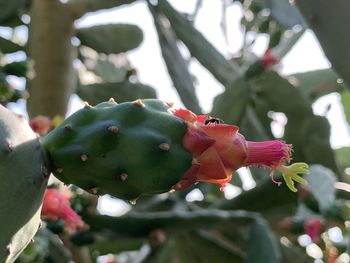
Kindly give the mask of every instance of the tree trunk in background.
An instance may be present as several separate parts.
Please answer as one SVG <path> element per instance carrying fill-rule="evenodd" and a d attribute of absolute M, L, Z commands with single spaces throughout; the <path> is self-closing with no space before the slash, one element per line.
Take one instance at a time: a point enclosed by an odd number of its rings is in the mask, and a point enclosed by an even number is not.
<path fill-rule="evenodd" d="M 66 5 L 57 0 L 33 0 L 31 8 L 31 20 L 29 36 L 29 55 L 34 65 L 29 73 L 29 87 L 30 97 L 27 102 L 27 109 L 30 117 L 34 117 L 41 114 L 49 117 L 53 117 L 58 114 L 64 117 L 66 112 L 69 98 L 73 91 L 76 84 L 76 75 L 75 75 L 72 62 L 76 55 L 76 51 L 71 42 L 74 30 L 74 19 L 72 14 Z"/>

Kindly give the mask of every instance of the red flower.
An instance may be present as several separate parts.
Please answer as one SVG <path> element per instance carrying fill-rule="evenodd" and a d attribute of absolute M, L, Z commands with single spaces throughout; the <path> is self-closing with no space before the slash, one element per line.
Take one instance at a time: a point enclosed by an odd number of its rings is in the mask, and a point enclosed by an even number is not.
<path fill-rule="evenodd" d="M 40 115 L 30 120 L 29 124 L 33 131 L 39 134 L 40 135 L 44 135 L 51 129 L 53 125 L 51 120 L 44 116 Z"/>
<path fill-rule="evenodd" d="M 324 227 L 324 225 L 323 223 L 320 219 L 316 218 L 310 218 L 304 222 L 304 225 L 305 233 L 308 234 L 313 242 L 318 243 L 318 242 L 320 238 L 320 234 L 321 234 Z"/>
<path fill-rule="evenodd" d="M 279 58 L 275 55 L 271 49 L 267 49 L 263 56 L 262 55 L 261 62 L 264 68 L 266 68 L 268 67 L 276 64 L 279 63 Z"/>
<path fill-rule="evenodd" d="M 192 112 L 184 109 L 175 110 L 174 115 L 186 121 L 188 125 L 188 130 L 183 139 L 183 147 L 192 154 L 193 158 L 192 166 L 186 172 L 180 181 L 172 188 L 179 190 L 189 187 L 199 181 L 214 183 L 224 186 L 231 180 L 233 172 L 241 167 L 253 165 L 268 167 L 272 170 L 271 175 L 276 171 L 281 171 L 288 187 L 293 191 L 296 191 L 293 180 L 303 184 L 308 183 L 297 174 L 300 173 L 308 173 L 307 166 L 305 163 L 296 163 L 290 166 L 283 165 L 291 160 L 291 146 L 279 140 L 259 142 L 246 141 L 243 135 L 238 132 L 238 127 L 233 125 L 222 124 L 220 120 L 211 118 L 206 115 L 196 115 Z M 273 178 L 274 183 L 281 184 L 281 182 L 275 182 Z"/>
<path fill-rule="evenodd" d="M 42 210 L 41 215 L 43 219 L 55 220 L 62 219 L 65 223 L 65 229 L 70 233 L 74 233 L 78 229 L 82 229 L 85 225 L 81 219 L 76 213 L 70 206 L 69 198 L 58 191 L 58 190 L 52 188 L 46 190 L 43 202 Z"/>

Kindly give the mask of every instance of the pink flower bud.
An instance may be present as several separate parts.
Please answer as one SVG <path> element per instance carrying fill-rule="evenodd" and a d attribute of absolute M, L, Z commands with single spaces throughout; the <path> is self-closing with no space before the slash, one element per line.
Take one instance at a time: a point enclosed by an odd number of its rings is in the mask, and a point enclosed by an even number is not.
<path fill-rule="evenodd" d="M 324 226 L 323 222 L 320 219 L 316 218 L 309 218 L 311 219 L 307 219 L 304 223 L 304 229 L 306 234 L 308 234 L 313 242 L 318 243 L 320 238 L 320 234 L 322 233 Z"/>
<path fill-rule="evenodd" d="M 48 118 L 44 116 L 40 115 L 30 120 L 29 124 L 33 131 L 39 134 L 40 135 L 44 135 L 51 129 L 52 125 L 52 121 Z"/>
<path fill-rule="evenodd" d="M 81 229 L 85 227 L 85 224 L 72 208 L 70 207 L 70 203 L 68 198 L 55 189 L 47 189 L 45 193 L 41 214 L 42 218 L 50 220 L 55 220 L 62 219 L 65 223 L 65 229 L 70 233 L 74 233 L 77 229 Z"/>
<path fill-rule="evenodd" d="M 264 54 L 261 59 L 261 62 L 264 68 L 266 68 L 268 67 L 279 63 L 279 58 L 275 55 L 271 49 L 268 49 Z"/>

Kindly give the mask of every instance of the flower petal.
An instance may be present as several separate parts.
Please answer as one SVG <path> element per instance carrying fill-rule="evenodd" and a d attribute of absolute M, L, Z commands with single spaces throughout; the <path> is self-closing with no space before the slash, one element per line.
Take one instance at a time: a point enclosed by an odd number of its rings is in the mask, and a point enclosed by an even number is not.
<path fill-rule="evenodd" d="M 189 126 L 191 127 L 188 127 L 188 130 L 183 139 L 182 143 L 186 150 L 190 152 L 192 156 L 196 157 L 203 153 L 206 150 L 212 145 L 215 143 L 215 139 L 214 139 L 209 136 L 204 132 L 202 130 L 198 129 L 193 126 Z"/>
<path fill-rule="evenodd" d="M 188 122 L 193 123 L 195 122 L 197 117 L 196 114 L 195 115 L 192 111 L 185 109 L 178 109 L 174 111 L 174 115 Z"/>
<path fill-rule="evenodd" d="M 200 126 L 202 130 L 203 130 L 210 136 L 211 136 L 216 139 L 220 138 L 222 140 L 227 140 L 232 141 L 239 129 L 238 127 L 234 125 L 220 124 L 216 124 L 212 125 L 202 125 Z"/>
<path fill-rule="evenodd" d="M 220 157 L 216 151 L 213 147 L 209 147 L 198 159 L 198 162 L 200 166 L 200 168 L 198 172 L 198 175 L 197 180 L 200 181 L 212 183 L 216 183 L 221 184 L 226 183 L 230 180 L 232 173 L 232 171 L 228 171 L 224 166 L 220 158 Z"/>
<path fill-rule="evenodd" d="M 197 177 L 200 166 L 197 164 L 193 164 L 185 173 L 182 177 L 181 180 L 172 187 L 173 190 L 177 191 L 186 189 L 197 183 Z"/>

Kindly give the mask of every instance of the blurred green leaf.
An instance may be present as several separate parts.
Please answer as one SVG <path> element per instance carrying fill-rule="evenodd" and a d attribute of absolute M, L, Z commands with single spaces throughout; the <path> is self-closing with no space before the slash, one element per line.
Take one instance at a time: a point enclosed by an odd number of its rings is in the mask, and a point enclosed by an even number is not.
<path fill-rule="evenodd" d="M 248 106 L 244 118 L 243 117 L 242 122 L 240 125 L 240 132 L 245 136 L 247 140 L 254 141 L 261 141 L 268 140 L 272 138 L 270 130 L 270 125 L 266 127 L 264 126 L 258 117 L 256 112 L 254 111 L 252 107 Z"/>
<path fill-rule="evenodd" d="M 239 125 L 244 114 L 249 101 L 249 83 L 243 79 L 240 78 L 226 87 L 226 89 L 223 93 L 218 95 L 214 100 L 213 106 L 212 110 L 210 114 L 213 116 L 223 119 L 227 123 Z"/>
<path fill-rule="evenodd" d="M 57 235 L 53 234 L 52 232 L 44 228 L 40 228 L 34 238 L 34 242 L 31 242 L 20 256 L 19 258 L 21 263 L 44 263 L 48 262 L 57 263 L 68 263 L 72 261 L 71 254 L 69 251 L 64 245 Z"/>
<path fill-rule="evenodd" d="M 12 53 L 23 50 L 23 47 L 5 38 L 1 37 L 0 38 L 0 52 L 3 53 Z"/>
<path fill-rule="evenodd" d="M 21 77 L 25 77 L 27 72 L 28 64 L 27 66 L 27 61 L 16 61 L 7 64 L 3 66 L 3 70 L 6 74 Z"/>
<path fill-rule="evenodd" d="M 271 11 L 271 15 L 282 25 L 286 27 L 292 27 L 296 25 L 301 25 L 304 23 L 302 17 L 297 8 L 293 5 L 287 0 L 265 0 L 266 4 L 266 5 Z"/>
<path fill-rule="evenodd" d="M 327 68 L 329 69 L 324 69 L 293 74 L 286 77 L 296 87 L 305 95 L 313 101 L 322 96 L 332 92 L 338 92 L 344 90 L 344 85 L 338 82 L 339 77 L 337 75 L 331 68 Z"/>
<path fill-rule="evenodd" d="M 184 263 L 209 263 L 213 262 L 228 263 L 237 263 L 242 262 L 242 258 L 228 249 L 220 245 L 215 238 L 211 238 L 210 233 L 204 235 L 196 231 L 192 231 L 188 232 L 181 232 L 173 236 L 171 236 L 164 246 L 157 249 L 154 254 L 144 262 L 161 263 L 166 262 L 175 263 L 179 262 Z"/>
<path fill-rule="evenodd" d="M 281 254 L 278 243 L 276 239 L 264 220 L 260 219 L 261 220 L 257 220 L 255 224 L 253 224 L 250 230 L 250 236 L 247 245 L 247 257 L 245 261 L 247 263 L 257 263 L 264 262 L 273 263 L 282 262 Z"/>
<path fill-rule="evenodd" d="M 81 42 L 81 44 L 89 47 L 101 53 L 110 54 L 116 54 L 128 51 L 133 49 L 139 46 L 143 39 L 143 35 L 142 31 L 138 26 L 129 24 L 107 24 L 103 25 L 100 25 L 78 29 L 77 36 Z"/>
<path fill-rule="evenodd" d="M 268 71 L 251 81 L 253 91 L 257 92 L 257 96 L 263 97 L 269 104 L 272 110 L 279 112 L 284 112 L 287 116 L 287 117 L 303 119 L 303 117 L 312 114 L 311 103 L 306 99 L 304 95 L 300 92 L 286 79 L 282 77 L 277 73 L 272 71 Z"/>
<path fill-rule="evenodd" d="M 345 0 L 341 1 L 338 1 L 336 5 L 331 1 L 307 0 L 299 0 L 294 2 L 310 28 L 315 34 L 326 56 L 334 69 L 345 82 L 350 85 L 350 55 L 343 50 L 347 50 L 350 45 L 350 37 L 347 33 L 347 25 L 350 21 L 349 13 L 350 7 L 350 2 Z"/>
<path fill-rule="evenodd" d="M 92 230 L 107 230 L 115 233 L 133 236 L 143 236 L 148 234 L 152 230 L 160 228 L 172 232 L 176 232 L 180 230 L 204 228 L 214 227 L 218 229 L 224 229 L 227 227 L 237 227 L 254 222 L 260 216 L 256 213 L 241 211 L 226 211 L 214 209 L 205 209 L 207 210 L 189 211 L 182 211 L 150 212 L 132 212 L 120 217 L 115 217 L 99 215 L 84 215 L 83 218 L 85 222 L 91 226 Z"/>
<path fill-rule="evenodd" d="M 113 97 L 118 103 L 120 102 L 131 101 L 140 98 L 155 98 L 156 94 L 155 90 L 151 87 L 140 83 L 134 83 L 127 81 L 123 82 L 109 83 L 98 83 L 86 85 L 80 85 L 77 91 L 77 94 L 82 100 L 87 101 L 91 104 L 94 105 L 107 100 Z"/>
<path fill-rule="evenodd" d="M 147 239 L 129 239 L 121 238 L 117 240 L 111 240 L 99 241 L 92 244 L 88 246 L 90 252 L 92 256 L 96 254 L 101 255 L 105 255 L 111 253 L 116 254 L 124 251 L 128 251 L 137 250 L 146 242 L 147 242 Z"/>
<path fill-rule="evenodd" d="M 224 85 L 230 85 L 234 80 L 240 76 L 240 69 L 238 65 L 228 62 L 222 54 L 214 48 L 212 44 L 195 28 L 191 22 L 173 8 L 166 0 L 159 0 L 157 6 L 160 10 L 168 19 L 177 37 L 186 45 L 192 56 L 196 58 L 201 64 L 210 71 L 216 79 Z"/>
<path fill-rule="evenodd" d="M 24 0 L 0 0 L 0 24 L 11 19 L 13 18 L 11 17 L 16 17 L 18 11 L 25 5 L 26 1 Z"/>
<path fill-rule="evenodd" d="M 341 100 L 345 116 L 348 123 L 349 125 L 350 123 L 350 92 L 346 90 L 346 91 L 344 90 L 341 94 L 340 92 L 341 98 Z"/>
<path fill-rule="evenodd" d="M 299 160 L 306 162 L 310 164 L 321 164 L 331 169 L 338 175 L 339 173 L 339 168 L 336 163 L 333 149 L 331 148 L 329 139 L 330 137 L 330 126 L 328 121 L 326 118 L 319 116 L 311 115 L 299 121 L 299 123 L 294 122 L 290 124 L 287 124 L 289 136 L 297 136 L 296 130 L 300 129 L 299 140 L 300 144 L 297 144 L 295 148 L 297 147 L 303 151 L 304 160 Z"/>
<path fill-rule="evenodd" d="M 149 8 L 153 16 L 155 25 L 158 35 L 159 42 L 164 60 L 166 64 L 169 74 L 176 89 L 184 105 L 189 109 L 198 114 L 200 114 L 202 110 L 201 109 L 196 95 L 194 86 L 193 84 L 194 80 L 188 69 L 188 65 L 182 56 L 179 49 L 177 45 L 177 40 L 174 33 L 170 27 L 166 26 L 167 18 L 159 12 L 153 6 L 149 4 Z"/>
<path fill-rule="evenodd" d="M 341 171 L 343 171 L 347 168 L 350 167 L 350 147 L 344 147 L 336 149 L 335 148 L 335 152 L 337 163 L 339 164 Z"/>
<path fill-rule="evenodd" d="M 271 107 L 267 101 L 262 97 L 258 96 L 254 93 L 251 93 L 251 101 L 250 106 L 255 118 L 257 118 L 256 122 L 259 122 L 262 127 L 261 127 L 265 132 L 266 138 L 264 139 L 265 141 L 268 137 L 270 139 L 274 138 L 274 137 L 271 130 L 271 123 L 272 119 L 269 116 L 269 112 L 271 111 Z M 250 138 L 251 137 L 246 137 L 253 141 L 254 137 Z"/>
<path fill-rule="evenodd" d="M 115 64 L 108 60 L 99 58 L 94 66 L 91 70 L 102 79 L 103 82 L 111 82 L 109 83 L 116 82 L 122 82 L 126 80 L 127 74 L 127 68 L 122 66 L 118 68 Z"/>
<path fill-rule="evenodd" d="M 329 169 L 320 165 L 310 165 L 310 174 L 304 175 L 304 177 L 308 182 L 308 188 L 311 192 L 318 202 L 321 211 L 324 212 L 329 209 L 333 205 L 335 198 L 335 189 L 334 184 L 336 181 L 336 175 Z"/>

